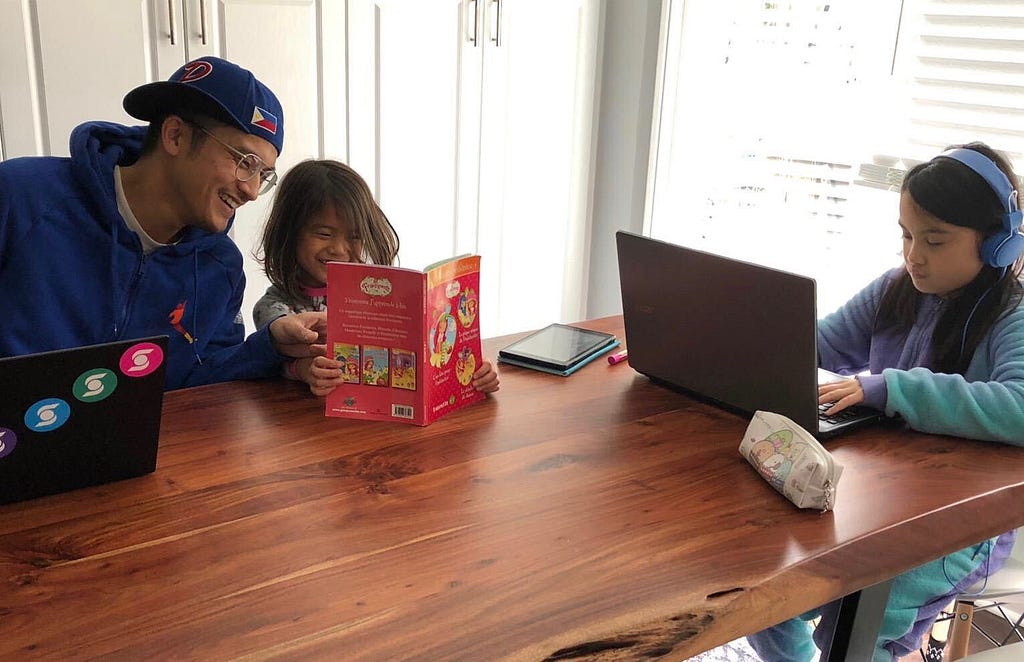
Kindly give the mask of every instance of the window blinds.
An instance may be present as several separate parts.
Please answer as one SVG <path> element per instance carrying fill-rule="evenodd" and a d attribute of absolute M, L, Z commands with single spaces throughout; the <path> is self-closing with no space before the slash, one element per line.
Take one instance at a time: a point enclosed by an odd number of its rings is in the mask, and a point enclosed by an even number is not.
<path fill-rule="evenodd" d="M 898 187 L 903 172 L 916 162 L 930 158 L 948 145 L 980 140 L 1006 153 L 1021 168 L 1024 151 L 1024 0 L 906 0 L 904 7 L 904 19 L 899 40 L 894 74 L 906 81 L 905 117 L 901 118 L 906 138 L 898 157 L 877 156 L 872 164 L 860 164 L 857 182 L 879 188 Z"/>

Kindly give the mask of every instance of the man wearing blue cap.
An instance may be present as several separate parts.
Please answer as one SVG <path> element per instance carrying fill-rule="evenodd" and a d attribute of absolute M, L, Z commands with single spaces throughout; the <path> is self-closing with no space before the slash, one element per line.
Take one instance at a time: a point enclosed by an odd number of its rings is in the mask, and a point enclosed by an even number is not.
<path fill-rule="evenodd" d="M 0 311 L 0 357 L 156 335 L 168 334 L 167 389 L 224 381 L 279 375 L 283 359 L 323 353 L 324 314 L 310 313 L 281 317 L 246 339 L 239 312 L 245 285 L 240 252 L 228 235 L 237 208 L 269 190 L 278 178 L 273 166 L 283 146 L 283 112 L 276 96 L 247 70 L 220 58 L 206 57 L 187 63 L 166 81 L 144 85 L 129 92 L 123 102 L 128 114 L 151 123 L 146 127 L 130 127 L 104 122 L 83 123 L 71 133 L 71 158 L 31 157 L 0 162 Z"/>

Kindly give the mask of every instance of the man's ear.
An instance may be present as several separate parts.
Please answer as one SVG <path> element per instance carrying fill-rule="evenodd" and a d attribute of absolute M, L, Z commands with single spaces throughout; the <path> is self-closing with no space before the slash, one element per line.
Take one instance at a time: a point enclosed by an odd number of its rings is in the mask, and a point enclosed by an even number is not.
<path fill-rule="evenodd" d="M 173 156 L 186 153 L 191 139 L 191 127 L 181 117 L 174 115 L 170 115 L 165 118 L 161 127 L 161 144 L 166 152 Z"/>

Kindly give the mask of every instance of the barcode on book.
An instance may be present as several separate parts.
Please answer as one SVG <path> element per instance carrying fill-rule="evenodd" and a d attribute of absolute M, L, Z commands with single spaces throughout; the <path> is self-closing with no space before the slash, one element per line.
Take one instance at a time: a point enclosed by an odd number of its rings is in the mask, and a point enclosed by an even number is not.
<path fill-rule="evenodd" d="M 411 419 L 414 415 L 414 408 L 410 406 L 393 404 L 392 407 L 392 416 L 394 417 Z"/>

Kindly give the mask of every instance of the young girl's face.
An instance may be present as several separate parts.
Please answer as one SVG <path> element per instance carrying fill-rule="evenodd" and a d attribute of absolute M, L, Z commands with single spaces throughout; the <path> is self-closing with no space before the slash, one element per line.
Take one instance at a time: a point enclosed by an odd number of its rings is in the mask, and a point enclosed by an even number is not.
<path fill-rule="evenodd" d="M 326 263 L 330 261 L 351 262 L 360 260 L 363 248 L 361 239 L 343 218 L 339 217 L 336 209 L 329 207 L 310 219 L 300 233 L 297 245 L 297 261 L 301 270 L 299 281 L 304 285 L 310 287 L 323 287 L 326 283 Z"/>
<path fill-rule="evenodd" d="M 983 267 L 979 252 L 983 236 L 979 231 L 945 222 L 930 214 L 916 204 L 908 192 L 902 192 L 900 202 L 900 224 L 903 234 L 903 255 L 905 266 L 916 289 L 923 293 L 944 297 L 955 292 L 972 281 Z"/>

